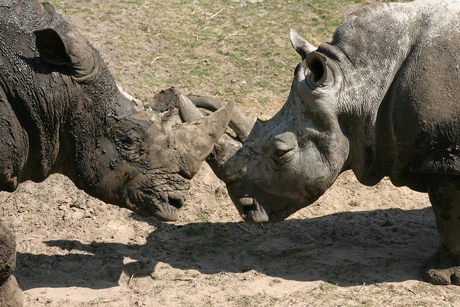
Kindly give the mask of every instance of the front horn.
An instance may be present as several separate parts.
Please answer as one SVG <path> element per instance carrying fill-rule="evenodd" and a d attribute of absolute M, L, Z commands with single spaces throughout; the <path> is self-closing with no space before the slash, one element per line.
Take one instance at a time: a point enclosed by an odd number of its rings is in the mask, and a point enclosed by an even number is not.
<path fill-rule="evenodd" d="M 232 118 L 229 124 L 229 126 L 236 134 L 242 143 L 249 135 L 251 131 L 258 119 L 257 117 L 252 115 L 248 114 L 241 109 L 235 106 L 234 109 Z M 184 98 L 188 98 L 188 104 L 192 103 L 195 107 L 203 108 L 213 112 L 225 106 L 226 102 L 222 101 L 222 100 L 207 96 L 189 95 Z M 191 106 L 186 108 L 191 110 Z"/>
<path fill-rule="evenodd" d="M 213 170 L 217 177 L 225 182 L 229 181 L 230 176 L 229 167 L 228 163 L 236 152 L 242 147 L 243 143 L 250 134 L 254 126 L 258 121 L 257 117 L 247 114 L 235 105 L 232 118 L 229 124 L 230 128 L 236 133 L 240 142 L 236 140 L 232 137 L 226 134 L 221 137 L 215 145 L 212 154 L 209 155 L 206 160 Z M 203 116 L 197 107 L 203 108 L 211 111 L 220 110 L 226 106 L 226 103 L 221 100 L 212 97 L 189 95 L 187 97 L 183 96 L 179 99 L 180 102 L 179 107 L 183 120 L 193 120 Z"/>
<path fill-rule="evenodd" d="M 179 109 L 182 117 L 185 122 L 175 131 L 175 142 L 181 158 L 181 169 L 187 177 L 192 178 L 199 170 L 202 163 L 214 149 L 214 145 L 224 133 L 233 115 L 234 103 L 229 103 L 209 116 L 205 117 L 199 111 L 193 112 L 190 104 L 194 107 L 192 103 L 184 96 L 178 93 L 179 99 Z"/>

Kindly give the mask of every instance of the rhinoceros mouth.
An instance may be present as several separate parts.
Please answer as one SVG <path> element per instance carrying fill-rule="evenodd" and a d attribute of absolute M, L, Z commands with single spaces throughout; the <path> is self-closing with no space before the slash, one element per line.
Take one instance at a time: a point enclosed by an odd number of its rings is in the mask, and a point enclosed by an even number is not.
<path fill-rule="evenodd" d="M 255 225 L 259 225 L 271 223 L 276 223 L 280 222 L 284 220 L 290 215 L 300 209 L 298 203 L 294 202 L 281 206 L 281 210 L 272 210 L 261 205 L 255 198 L 249 197 L 242 197 L 235 200 L 235 203 L 244 221 L 248 224 Z"/>
<path fill-rule="evenodd" d="M 263 207 L 259 204 L 255 198 L 248 197 L 244 197 L 238 199 L 236 203 L 242 217 L 244 221 L 248 224 L 254 224 L 258 225 L 270 222 L 269 221 L 269 217 L 267 213 Z"/>
<path fill-rule="evenodd" d="M 146 175 L 140 174 L 133 179 L 126 187 L 125 201 L 127 208 L 145 217 L 154 217 L 161 221 L 174 221 L 178 219 L 180 209 L 185 205 L 186 196 L 190 185 L 190 181 L 178 174 L 170 174 L 160 170 L 156 170 Z"/>

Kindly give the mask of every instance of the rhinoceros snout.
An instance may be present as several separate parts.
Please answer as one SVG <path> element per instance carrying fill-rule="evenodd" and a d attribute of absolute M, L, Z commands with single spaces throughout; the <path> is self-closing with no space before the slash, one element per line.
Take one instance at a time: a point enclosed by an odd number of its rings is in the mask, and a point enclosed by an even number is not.
<path fill-rule="evenodd" d="M 148 216 L 152 216 L 156 218 L 161 221 L 177 221 L 180 209 L 185 205 L 186 199 L 186 194 L 180 191 L 171 191 L 160 196 L 162 203 L 156 203 L 152 206 L 149 207 L 149 212 Z"/>
<path fill-rule="evenodd" d="M 123 206 L 138 213 L 143 216 L 148 217 L 152 216 L 161 221 L 174 221 L 178 219 L 180 210 L 185 204 L 189 187 L 189 180 L 183 179 L 183 177 L 177 174 L 166 174 L 160 173 L 158 174 L 151 174 L 146 176 L 141 174 L 136 177 L 125 186 L 126 197 L 124 197 L 125 203 Z M 168 185 L 170 181 L 174 182 L 174 185 Z"/>

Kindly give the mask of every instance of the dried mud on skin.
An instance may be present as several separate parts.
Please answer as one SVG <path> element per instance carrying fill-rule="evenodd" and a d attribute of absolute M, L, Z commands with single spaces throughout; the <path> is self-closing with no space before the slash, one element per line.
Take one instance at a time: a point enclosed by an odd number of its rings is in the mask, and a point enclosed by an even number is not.
<path fill-rule="evenodd" d="M 39 184 L 26 182 L 14 193 L 0 192 L 1 216 L 14 231 L 18 244 L 18 264 L 16 276 L 25 293 L 27 306 L 460 306 L 460 295 L 456 286 L 433 286 L 422 281 L 420 272 L 422 264 L 436 250 L 438 241 L 434 219 L 427 196 L 404 188 L 394 188 L 387 179 L 372 188 L 359 185 L 350 171 L 342 174 L 334 185 L 319 201 L 295 214 L 282 223 L 264 226 L 248 226 L 242 222 L 226 193 L 225 187 L 212 173 L 207 164 L 193 180 L 188 201 L 177 223 L 164 223 L 139 217 L 131 212 L 101 202 L 80 191 L 65 177 L 56 175 Z M 119 50 L 115 43 L 106 45 L 99 42 L 107 31 L 107 22 L 89 32 L 86 20 L 60 11 L 69 20 L 98 48 L 111 69 L 118 71 L 117 56 L 130 50 Z M 122 86 L 139 76 L 139 67 L 132 65 L 119 80 Z M 143 88 L 128 90 L 138 98 L 146 99 L 152 90 Z M 281 102 L 259 111 L 268 116 L 281 106 Z M 194 94 L 212 94 L 212 89 L 196 87 Z M 107 11 L 114 1 L 101 3 Z M 164 88 L 175 84 L 164 84 Z"/>

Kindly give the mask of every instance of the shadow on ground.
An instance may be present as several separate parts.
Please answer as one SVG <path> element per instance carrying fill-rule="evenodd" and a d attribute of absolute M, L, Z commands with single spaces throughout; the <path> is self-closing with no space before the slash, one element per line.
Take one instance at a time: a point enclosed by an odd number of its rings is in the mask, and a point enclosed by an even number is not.
<path fill-rule="evenodd" d="M 160 262 L 182 270 L 194 269 L 204 274 L 213 274 L 223 272 L 238 273 L 254 270 L 260 273 L 288 280 L 309 281 L 321 280 L 343 286 L 421 279 L 420 269 L 423 261 L 437 249 L 438 239 L 431 207 L 417 210 L 392 209 L 357 212 L 344 212 L 316 218 L 301 220 L 291 219 L 278 224 L 262 226 L 251 226 L 241 223 L 194 223 L 178 226 L 136 217 L 140 222 L 155 223 L 157 230 L 151 233 L 144 245 L 96 242 L 84 244 L 78 241 L 60 240 L 45 242 L 50 246 L 57 246 L 70 252 L 66 255 L 18 254 L 18 264 L 17 275 L 24 289 L 43 287 L 65 287 L 76 286 L 97 289 L 117 286 L 120 275 L 124 270 L 128 275 L 138 272 L 154 271 L 156 265 Z"/>

